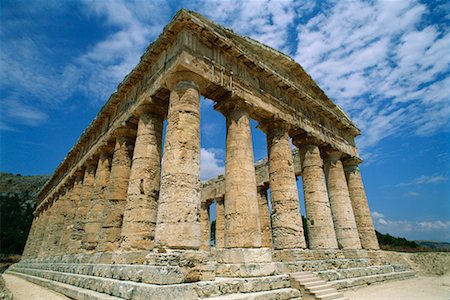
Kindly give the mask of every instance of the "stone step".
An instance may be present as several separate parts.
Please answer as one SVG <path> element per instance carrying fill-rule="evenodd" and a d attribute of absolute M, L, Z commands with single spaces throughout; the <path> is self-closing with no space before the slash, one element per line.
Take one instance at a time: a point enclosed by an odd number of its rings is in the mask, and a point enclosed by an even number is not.
<path fill-rule="evenodd" d="M 60 283 L 69 285 L 83 290 L 96 292 L 107 295 L 123 299 L 143 300 L 150 299 L 160 300 L 169 299 L 183 299 L 190 300 L 198 299 L 198 296 L 191 284 L 156 285 L 129 281 L 91 276 L 57 272 L 53 271 L 27 269 L 13 270 L 6 271 L 14 275 L 19 274 L 23 274 L 50 281 L 54 283 Z M 74 298 L 77 299 L 90 299 L 88 298 Z"/>
<path fill-rule="evenodd" d="M 315 274 L 311 274 L 293 273 L 295 274 L 290 274 L 291 278 L 291 286 L 298 289 L 307 295 L 314 297 L 314 299 L 327 300 L 332 300 L 342 298 L 343 294 L 338 292 L 334 287 L 322 280 Z"/>
<path fill-rule="evenodd" d="M 372 265 L 369 259 L 365 258 L 357 258 L 353 259 L 341 258 L 342 259 L 320 260 L 300 260 L 288 262 L 288 261 L 281 263 L 283 272 L 289 273 L 306 272 L 317 272 L 338 269 L 358 268 L 362 268 L 371 267 Z"/>
<path fill-rule="evenodd" d="M 278 295 L 277 293 L 271 294 L 280 290 L 290 289 L 289 275 L 282 275 L 252 278 L 218 278 L 214 281 L 206 282 L 208 281 L 185 284 L 157 285 L 107 278 L 69 273 L 57 272 L 48 270 L 20 268 L 17 267 L 12 271 L 7 272 L 25 274 L 25 276 L 31 276 L 57 284 L 66 284 L 82 290 L 97 292 L 105 295 L 109 295 L 123 299 L 166 299 L 167 296 L 171 299 L 195 299 L 213 297 L 226 297 L 231 294 L 240 294 L 253 295 L 253 293 L 268 292 L 254 295 L 259 297 L 248 299 L 289 299 L 298 297 L 285 298 L 285 293 L 281 292 L 280 296 L 269 297 L 269 295 Z"/>
<path fill-rule="evenodd" d="M 224 278 L 216 277 L 216 281 L 206 281 L 194 283 L 193 284 L 194 289 L 200 298 L 217 297 L 227 294 L 244 293 L 248 293 L 266 291 L 281 289 L 290 287 L 289 275 L 275 275 L 277 276 L 272 276 L 249 278 Z"/>
<path fill-rule="evenodd" d="M 16 272 L 8 271 L 8 275 L 9 274 L 22 278 L 28 281 L 49 289 L 74 299 L 104 300 L 123 300 L 123 298 L 116 297 L 81 288 L 68 284 L 53 281 L 38 277 Z"/>
<path fill-rule="evenodd" d="M 372 284 L 379 283 L 386 281 L 407 279 L 415 277 L 415 271 L 403 271 L 401 272 L 395 272 L 380 274 L 350 278 L 343 279 L 339 280 L 330 281 L 329 283 L 335 288 L 339 290 L 351 288 L 358 286 L 368 285 Z"/>
<path fill-rule="evenodd" d="M 327 294 L 319 295 L 314 295 L 317 300 L 335 300 L 343 297 L 343 294 L 335 291 L 336 292 L 328 292 Z"/>
<path fill-rule="evenodd" d="M 319 277 L 327 281 L 331 281 L 349 278 L 352 278 L 372 275 L 383 274 L 391 273 L 395 271 L 394 267 L 390 265 L 383 265 L 381 266 L 374 266 L 361 268 L 361 267 L 356 268 L 340 269 L 321 271 L 318 272 Z"/>
<path fill-rule="evenodd" d="M 291 300 L 302 299 L 301 296 L 300 291 L 295 289 L 289 288 L 277 289 L 279 290 L 257 292 L 249 293 L 236 293 L 224 295 L 216 297 L 204 298 L 206 300 L 265 300 Z"/>

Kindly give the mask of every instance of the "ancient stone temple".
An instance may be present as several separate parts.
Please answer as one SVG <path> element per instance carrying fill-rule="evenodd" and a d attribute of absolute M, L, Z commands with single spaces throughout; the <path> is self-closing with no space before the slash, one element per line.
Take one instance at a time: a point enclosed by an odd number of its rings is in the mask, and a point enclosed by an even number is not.
<path fill-rule="evenodd" d="M 309 295 L 330 299 L 343 298 L 337 289 L 414 275 L 401 267 L 388 264 L 379 249 L 358 165 L 361 164 L 354 138 L 361 133 L 345 113 L 327 97 L 306 72 L 291 58 L 269 47 L 224 28 L 193 12 L 181 10 L 147 49 L 140 61 L 118 87 L 40 192 L 32 226 L 21 262 L 8 271 L 77 299 L 300 299 Z M 201 95 L 215 102 L 215 107 L 226 118 L 226 174 L 202 183 L 200 177 L 200 99 Z M 268 158 L 255 164 L 249 119 L 255 119 L 267 138 Z M 302 177 L 306 224 L 302 222 L 296 179 Z M 215 244 L 210 243 L 210 214 L 213 207 L 216 211 Z M 163 124 L 166 119 L 167 125 L 163 142 Z M 290 139 L 296 148 L 292 152 Z"/>

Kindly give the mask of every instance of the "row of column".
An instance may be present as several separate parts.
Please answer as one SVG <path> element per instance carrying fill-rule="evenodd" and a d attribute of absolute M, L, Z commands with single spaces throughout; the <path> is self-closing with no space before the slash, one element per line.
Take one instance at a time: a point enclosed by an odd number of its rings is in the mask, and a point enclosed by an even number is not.
<path fill-rule="evenodd" d="M 170 96 L 162 164 L 162 131 L 165 114 L 159 105 L 144 105 L 136 112 L 139 117 L 137 131 L 126 127 L 118 129 L 108 143 L 101 146 L 98 153 L 67 181 L 65 186 L 52 196 L 53 204 L 37 214 L 32 227 L 24 255 L 30 257 L 81 253 L 149 250 L 153 248 L 188 249 L 203 249 L 202 238 L 205 230 L 201 225 L 201 220 L 209 220 L 209 216 L 202 213 L 200 197 L 200 89 L 191 73 L 168 82 Z M 261 211 L 267 210 L 267 195 L 257 189 L 250 126 L 249 109 L 239 101 L 230 98 L 215 107 L 225 115 L 227 124 L 225 198 L 224 205 L 217 205 L 217 210 L 223 209 L 223 220 L 217 219 L 217 226 L 223 226 L 223 248 L 253 248 L 268 247 L 272 242 L 274 249 L 306 248 L 301 218 L 288 129 L 282 122 L 270 122 L 261 125 L 267 133 L 272 213 L 271 221 Z M 309 138 L 298 136 L 293 139 L 295 145 L 300 149 L 306 213 L 308 222 L 308 239 L 310 248 L 378 248 L 357 164 L 349 165 L 346 177 L 338 152 L 327 152 L 324 169 L 318 144 Z M 266 233 L 271 224 L 272 236 Z"/>
<path fill-rule="evenodd" d="M 225 199 L 216 199 L 216 248 L 245 247 L 272 247 L 277 250 L 307 247 L 301 216 L 292 154 L 289 142 L 289 129 L 285 123 L 274 120 L 264 123 L 259 126 L 267 135 L 269 166 L 269 186 L 257 187 L 254 183 L 254 175 L 249 118 L 244 109 L 239 110 L 239 106 L 234 105 L 227 119 L 227 130 L 226 184 Z M 305 135 L 298 135 L 293 137 L 293 142 L 300 150 L 304 196 L 308 233 L 308 248 L 313 249 L 379 249 L 358 165 L 360 161 L 356 158 L 342 159 L 342 155 L 339 151 L 319 148 L 319 141 Z M 209 237 L 208 225 L 209 207 L 204 207 L 205 212 L 200 214 L 204 223 L 204 240 Z M 271 216 L 268 206 L 267 190 L 270 186 Z M 210 246 L 205 242 L 205 250 Z M 235 176 L 235 169 L 239 170 Z"/>

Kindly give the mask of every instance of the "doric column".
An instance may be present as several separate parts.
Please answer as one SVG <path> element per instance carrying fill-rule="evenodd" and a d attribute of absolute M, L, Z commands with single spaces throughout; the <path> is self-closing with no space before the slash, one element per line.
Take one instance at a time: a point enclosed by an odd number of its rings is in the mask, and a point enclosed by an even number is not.
<path fill-rule="evenodd" d="M 97 246 L 97 252 L 111 252 L 117 249 L 120 244 L 120 238 L 123 218 L 127 197 L 128 184 L 130 173 L 132 156 L 135 138 L 135 130 L 124 127 L 116 130 L 113 134 L 116 136 L 115 145 L 111 166 L 110 175 L 105 195 L 102 226 L 98 235 L 99 244 Z"/>
<path fill-rule="evenodd" d="M 296 179 L 293 162 L 292 151 L 289 144 L 288 126 L 281 121 L 273 121 L 263 126 L 267 134 L 268 159 L 269 165 L 270 192 L 272 209 L 272 227 L 273 245 L 274 249 L 306 248 L 306 244 L 301 216 Z"/>
<path fill-rule="evenodd" d="M 358 165 L 360 164 L 361 160 L 357 158 L 350 158 L 345 160 L 344 159 L 344 164 L 348 188 L 356 223 L 362 248 L 367 249 L 379 249 L 379 246 L 372 220 L 364 187 Z"/>
<path fill-rule="evenodd" d="M 205 251 L 209 251 L 210 249 L 210 207 L 209 203 L 205 202 L 204 201 L 201 205 L 200 212 L 200 217 L 201 237 L 201 241 L 200 250 Z"/>
<path fill-rule="evenodd" d="M 45 226 L 44 224 L 46 219 L 44 214 L 45 210 L 46 209 L 42 208 L 36 213 L 36 226 L 34 231 L 32 245 L 31 243 L 30 256 L 31 258 L 35 258 L 38 256 L 40 249 L 41 243 L 42 245 L 43 231 L 45 230 Z"/>
<path fill-rule="evenodd" d="M 199 87 L 187 76 L 169 84 L 170 93 L 169 106 L 165 139 L 160 192 L 158 204 L 157 223 L 155 234 L 155 243 L 158 248 L 187 249 L 200 249 L 200 224 L 199 220 L 200 198 L 200 100 Z"/>
<path fill-rule="evenodd" d="M 224 198 L 216 198 L 216 226 L 215 230 L 216 248 L 224 248 L 224 239 L 225 221 L 224 200 Z"/>
<path fill-rule="evenodd" d="M 63 227 L 64 229 L 60 242 L 63 253 L 69 253 L 70 249 L 72 245 L 71 241 L 72 233 L 74 228 L 75 218 L 77 211 L 80 198 L 81 189 L 84 172 L 81 170 L 77 170 L 74 175 L 74 177 L 71 190 L 67 204 L 65 222 Z"/>
<path fill-rule="evenodd" d="M 32 258 L 33 256 L 33 248 L 36 242 L 36 231 L 38 226 L 37 224 L 39 219 L 38 215 L 35 215 L 32 222 L 24 249 L 22 255 L 23 258 Z"/>
<path fill-rule="evenodd" d="M 98 160 L 92 192 L 90 198 L 89 207 L 84 226 L 84 234 L 82 237 L 82 248 L 86 251 L 92 251 L 97 247 L 98 241 L 97 237 L 102 225 L 104 217 L 105 201 L 105 190 L 107 187 L 110 173 L 111 159 L 111 154 L 112 150 L 111 147 L 104 147 L 100 149 L 100 155 Z"/>
<path fill-rule="evenodd" d="M 58 247 L 62 229 L 63 221 L 63 213 L 62 213 L 64 206 L 65 191 L 60 191 L 58 195 L 54 196 L 56 197 L 53 204 L 50 208 L 51 211 L 50 218 L 46 232 L 46 241 L 45 246 L 43 250 L 44 256 L 48 256 L 49 255 L 54 256 L 59 254 Z"/>
<path fill-rule="evenodd" d="M 300 135 L 293 138 L 293 142 L 299 149 L 302 171 L 302 179 L 308 230 L 307 229 L 309 246 L 312 249 L 334 249 L 338 248 L 330 207 L 328 195 L 325 182 L 323 167 L 323 162 L 320 153 L 317 141 L 310 137 Z"/>
<path fill-rule="evenodd" d="M 257 248 L 261 247 L 261 232 L 259 220 L 257 190 L 252 143 L 249 112 L 234 99 L 228 99 L 217 108 L 224 113 L 226 117 L 227 132 L 226 143 L 225 187 L 225 195 L 226 199 L 225 212 L 225 248 Z"/>
<path fill-rule="evenodd" d="M 81 186 L 80 187 L 80 197 L 74 220 L 74 226 L 72 231 L 72 235 L 70 245 L 67 252 L 74 254 L 79 253 L 81 249 L 81 242 L 83 238 L 85 231 L 85 222 L 88 213 L 91 196 L 93 189 L 95 176 L 95 172 L 97 167 L 98 159 L 88 160 L 85 167 Z"/>
<path fill-rule="evenodd" d="M 51 217 L 50 206 L 52 204 L 48 204 L 43 210 L 41 214 L 42 220 L 42 222 L 39 227 L 40 228 L 38 240 L 36 246 L 36 257 L 41 257 L 46 255 L 47 247 L 48 227 L 52 219 Z"/>
<path fill-rule="evenodd" d="M 359 238 L 352 207 L 344 171 L 343 165 L 340 159 L 342 154 L 338 151 L 327 151 L 325 154 L 324 167 L 331 209 L 338 246 L 342 249 L 361 249 L 361 244 Z"/>
<path fill-rule="evenodd" d="M 148 250 L 153 248 L 155 230 L 157 213 L 157 204 L 159 195 L 161 166 L 162 147 L 163 113 L 156 110 L 161 105 L 147 105 L 138 109 L 138 116 L 139 118 L 131 169 L 127 195 L 127 200 L 123 218 L 123 222 L 121 234 L 121 248 L 126 251 L 135 250 Z"/>
<path fill-rule="evenodd" d="M 266 186 L 259 186 L 257 190 L 258 194 L 258 201 L 259 215 L 261 230 L 262 247 L 271 248 L 272 246 L 272 233 L 270 215 L 268 203 L 267 188 Z"/>

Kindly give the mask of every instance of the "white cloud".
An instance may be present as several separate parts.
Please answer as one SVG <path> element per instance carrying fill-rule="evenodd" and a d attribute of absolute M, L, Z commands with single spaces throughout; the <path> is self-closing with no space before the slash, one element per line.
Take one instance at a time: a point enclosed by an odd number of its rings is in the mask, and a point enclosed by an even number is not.
<path fill-rule="evenodd" d="M 329 95 L 348 112 L 363 132 L 358 144 L 364 148 L 375 145 L 384 138 L 406 132 L 422 135 L 431 134 L 448 126 L 450 117 L 449 88 L 450 59 L 448 53 L 450 46 L 450 37 L 448 32 L 437 24 L 424 27 L 421 23 L 428 17 L 429 7 L 414 1 L 382 1 L 378 2 L 340 1 L 297 27 L 299 43 L 296 58 L 319 83 Z"/>
<path fill-rule="evenodd" d="M 450 221 L 435 220 L 429 221 L 420 221 L 398 220 L 391 220 L 386 218 L 384 214 L 374 211 L 372 213 L 372 217 L 374 221 L 374 225 L 377 230 L 383 233 L 388 233 L 394 236 L 403 237 L 414 240 L 423 239 L 427 240 L 446 241 L 450 241 Z"/>
<path fill-rule="evenodd" d="M 3 117 L 16 123 L 35 126 L 40 124 L 47 120 L 47 114 L 14 98 L 9 98 L 0 100 L 0 103 L 2 107 L 2 111 Z M 12 131 L 15 129 L 3 123 L 4 127 L 2 129 Z"/>
<path fill-rule="evenodd" d="M 200 167 L 201 179 L 204 180 L 211 178 L 224 173 L 225 169 L 224 168 L 224 163 L 222 159 L 218 158 L 219 151 L 222 150 L 211 148 L 206 149 L 201 147 L 200 160 Z"/>

